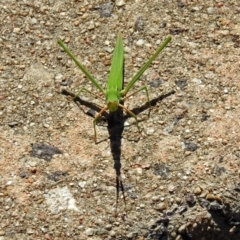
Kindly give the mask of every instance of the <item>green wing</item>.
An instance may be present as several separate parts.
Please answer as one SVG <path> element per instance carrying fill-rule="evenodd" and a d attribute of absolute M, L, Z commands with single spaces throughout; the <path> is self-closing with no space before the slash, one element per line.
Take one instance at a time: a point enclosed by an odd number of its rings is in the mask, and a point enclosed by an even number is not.
<path fill-rule="evenodd" d="M 120 32 L 118 35 L 116 44 L 114 50 L 111 65 L 110 73 L 108 79 L 108 83 L 107 85 L 108 89 L 115 89 L 118 93 L 122 90 L 123 78 L 123 66 L 124 58 L 123 43 L 122 38 Z"/>

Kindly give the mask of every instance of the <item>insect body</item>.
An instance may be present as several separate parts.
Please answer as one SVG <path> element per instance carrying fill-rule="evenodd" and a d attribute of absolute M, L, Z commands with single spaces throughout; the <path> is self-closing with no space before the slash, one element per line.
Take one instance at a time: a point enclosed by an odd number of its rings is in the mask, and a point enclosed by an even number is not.
<path fill-rule="evenodd" d="M 148 91 L 146 86 L 144 86 L 133 93 L 127 96 L 126 96 L 129 91 L 135 83 L 141 76 L 144 72 L 171 40 L 171 37 L 168 37 L 152 56 L 141 68 L 137 73 L 131 80 L 123 90 L 123 68 L 124 58 L 123 43 L 122 38 L 119 32 L 113 54 L 111 65 L 110 73 L 108 79 L 107 85 L 107 89 L 105 91 L 88 71 L 75 57 L 70 51 L 64 44 L 61 40 L 58 40 L 58 43 L 76 64 L 80 69 L 92 83 L 101 92 L 105 95 L 107 105 L 101 109 L 101 110 L 93 120 L 94 132 L 94 138 L 96 142 L 96 123 L 97 119 L 101 116 L 104 111 L 108 110 L 112 112 L 116 111 L 120 107 L 133 117 L 135 118 L 138 129 L 140 130 L 137 119 L 136 115 L 120 103 L 122 101 L 142 90 L 145 90 L 148 99 L 149 105 L 150 103 Z M 76 97 L 83 91 L 91 92 L 85 88 L 83 86 L 76 95 Z"/>

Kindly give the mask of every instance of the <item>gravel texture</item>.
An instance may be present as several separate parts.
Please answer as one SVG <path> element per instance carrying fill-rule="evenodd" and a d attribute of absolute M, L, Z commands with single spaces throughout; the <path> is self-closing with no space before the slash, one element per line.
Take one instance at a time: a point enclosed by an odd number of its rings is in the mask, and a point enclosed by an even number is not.
<path fill-rule="evenodd" d="M 152 0 L 118 0 L 114 1 L 82 0 L 75 1 L 39 0 L 30 1 L 0 0 L 0 46 L 1 50 L 0 63 L 0 239 L 42 239 L 51 240 L 69 239 L 73 240 L 90 239 L 134 239 L 138 240 L 151 239 L 235 240 L 240 239 L 240 70 L 240 1 Z M 76 92 L 82 86 L 97 94 L 96 90 L 58 45 L 57 39 L 62 39 L 99 82 L 105 87 L 113 49 L 119 30 L 123 36 L 125 51 L 125 83 L 133 76 L 167 36 L 172 35 L 171 42 L 135 85 L 134 90 L 146 84 L 149 90 L 152 107 L 148 107 L 145 92 L 139 92 L 124 103 L 137 115 L 142 132 L 138 133 L 134 120 L 121 111 L 114 114 L 105 114 L 97 126 L 97 145 L 93 139 L 92 117 L 99 106 L 104 106 L 104 102 L 84 92 L 75 102 L 69 92 Z"/>

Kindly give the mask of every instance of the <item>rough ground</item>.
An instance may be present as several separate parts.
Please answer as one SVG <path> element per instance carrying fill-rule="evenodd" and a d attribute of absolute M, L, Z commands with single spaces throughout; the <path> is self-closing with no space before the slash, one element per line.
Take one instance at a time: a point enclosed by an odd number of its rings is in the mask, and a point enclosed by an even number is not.
<path fill-rule="evenodd" d="M 240 16 L 240 1 L 154 0 L 105 1 L 83 0 L 74 1 L 40 0 L 0 1 L 0 46 L 1 50 L 0 63 L 0 240 L 17 239 L 77 239 L 153 239 L 234 240 L 240 239 L 240 168 Z M 89 109 L 96 109 L 93 104 L 104 106 L 104 102 L 85 93 L 75 102 L 70 95 L 60 93 L 65 89 L 75 93 L 82 85 L 95 93 L 95 89 L 57 44 L 57 39 L 61 38 L 101 84 L 105 87 L 112 53 L 118 31 L 123 35 L 125 50 L 125 82 L 129 81 L 133 75 L 150 56 L 167 36 L 172 35 L 172 41 L 136 84 L 134 90 L 145 84 L 149 87 L 152 109 L 148 108 L 145 92 L 140 92 L 126 101 L 125 105 L 137 114 L 142 133 L 138 133 L 134 120 L 120 111 L 101 120 L 97 127 L 97 145 L 93 140 L 92 116 L 87 115 Z M 121 172 L 121 179 L 116 180 L 116 172 Z"/>

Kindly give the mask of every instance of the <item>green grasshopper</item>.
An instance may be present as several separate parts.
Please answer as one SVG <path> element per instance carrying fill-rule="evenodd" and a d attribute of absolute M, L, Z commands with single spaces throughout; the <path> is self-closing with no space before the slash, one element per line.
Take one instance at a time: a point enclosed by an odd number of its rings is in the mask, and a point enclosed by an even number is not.
<path fill-rule="evenodd" d="M 171 37 L 168 37 L 152 56 L 141 68 L 123 90 L 123 78 L 124 56 L 123 43 L 122 38 L 119 32 L 113 54 L 110 71 L 107 84 L 107 88 L 108 89 L 104 90 L 88 71 L 75 57 L 70 51 L 64 44 L 61 40 L 58 40 L 58 43 L 76 64 L 80 69 L 98 90 L 104 94 L 107 105 L 101 109 L 101 110 L 95 117 L 93 121 L 94 133 L 94 139 L 96 143 L 96 122 L 103 113 L 107 110 L 114 113 L 120 106 L 124 110 L 134 118 L 139 131 L 140 131 L 137 118 L 135 114 L 121 104 L 121 102 L 140 91 L 144 90 L 146 93 L 149 105 L 151 106 L 150 103 L 148 91 L 146 86 L 142 87 L 130 95 L 126 96 L 129 91 L 135 83 L 141 76 L 144 72 L 171 40 Z M 75 96 L 75 97 L 79 96 L 82 91 L 86 91 L 91 94 L 93 93 L 83 87 L 82 87 Z"/>

